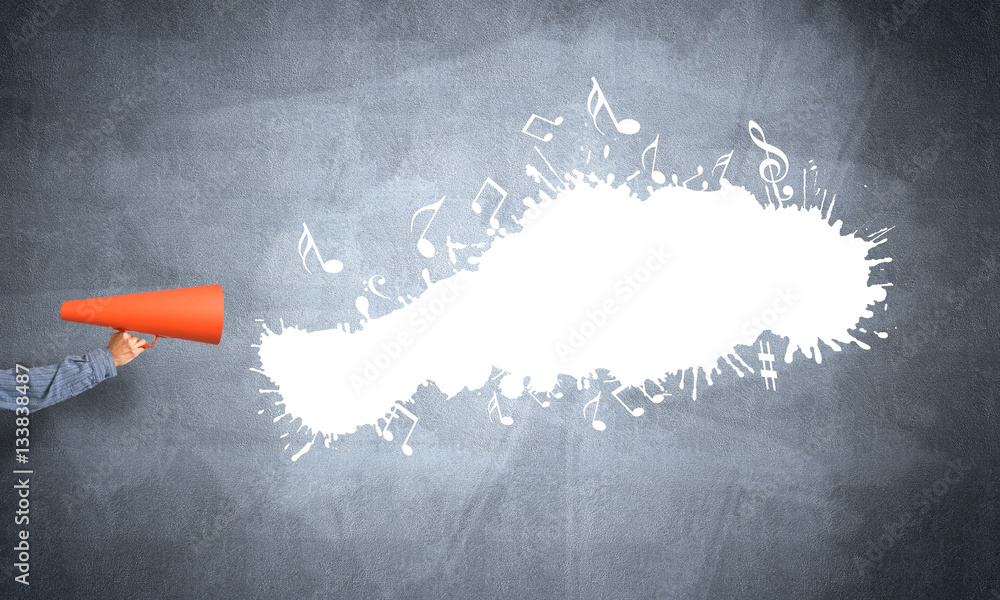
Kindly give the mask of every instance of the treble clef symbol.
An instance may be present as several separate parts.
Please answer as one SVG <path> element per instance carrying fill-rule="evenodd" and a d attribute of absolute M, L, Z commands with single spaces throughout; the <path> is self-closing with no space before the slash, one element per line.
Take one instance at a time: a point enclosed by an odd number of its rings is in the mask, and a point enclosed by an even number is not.
<path fill-rule="evenodd" d="M 785 185 L 780 191 L 777 184 L 783 180 L 788 172 L 788 160 L 786 155 L 778 148 L 768 143 L 760 126 L 754 120 L 749 120 L 749 133 L 754 144 L 765 151 L 766 157 L 759 165 L 759 173 L 762 179 L 773 186 L 774 194 L 779 203 L 789 200 L 793 196 L 794 190 L 790 185 Z M 775 155 L 780 161 L 772 158 L 771 154 Z"/>

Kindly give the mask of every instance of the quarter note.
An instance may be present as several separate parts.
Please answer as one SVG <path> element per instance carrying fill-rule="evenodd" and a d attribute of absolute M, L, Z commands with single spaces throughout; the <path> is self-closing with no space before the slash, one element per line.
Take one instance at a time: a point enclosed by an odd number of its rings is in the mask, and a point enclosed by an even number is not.
<path fill-rule="evenodd" d="M 341 261 L 334 259 L 324 261 L 321 256 L 307 225 L 303 223 L 304 230 L 298 244 L 298 251 L 302 259 L 303 265 L 307 272 L 311 273 L 306 264 L 306 256 L 310 250 L 314 250 L 323 270 L 329 273 L 337 273 L 342 270 L 344 265 Z"/>
<path fill-rule="evenodd" d="M 662 172 L 655 170 L 655 164 L 657 155 L 659 134 L 654 140 L 643 152 L 641 156 L 642 167 L 645 169 L 645 155 L 651 148 L 654 152 L 651 166 L 651 177 L 654 182 L 662 186 L 666 181 L 665 176 Z"/>
<path fill-rule="evenodd" d="M 592 117 L 595 127 L 601 134 L 602 132 L 597 124 L 597 115 L 603 107 L 619 132 L 628 135 L 634 134 L 638 132 L 640 128 L 640 124 L 636 121 L 631 119 L 625 119 L 618 121 L 615 117 L 596 79 L 592 76 L 593 86 L 587 101 L 587 108 L 589 113 Z"/>
<path fill-rule="evenodd" d="M 500 227 L 496 215 L 507 196 L 507 192 L 493 181 L 491 178 L 487 177 L 479 192 L 473 201 L 471 206 L 473 211 L 477 214 L 482 214 L 482 206 L 480 203 L 480 199 L 488 184 L 501 195 L 500 199 L 492 213 L 489 221 L 491 228 L 486 231 L 492 236 L 495 231 L 499 231 Z"/>
<path fill-rule="evenodd" d="M 546 133 L 542 138 L 530 132 L 529 129 L 534 120 L 537 119 L 554 126 L 558 126 L 562 124 L 563 120 L 563 117 L 559 116 L 554 121 L 546 119 L 535 114 L 533 114 L 522 129 L 522 133 L 526 134 L 534 138 L 548 143 L 553 137 L 553 133 L 551 132 Z"/>
<path fill-rule="evenodd" d="M 492 414 L 495 409 L 500 417 L 500 422 L 507 427 L 513 423 L 512 417 L 502 415 L 496 393 L 494 392 L 492 399 L 488 405 L 489 415 L 492 422 Z"/>
<path fill-rule="evenodd" d="M 430 204 L 419 209 L 415 212 L 411 219 L 410 230 L 412 234 L 415 219 L 420 213 L 431 209 L 433 212 L 418 240 L 417 244 L 417 248 L 421 255 L 427 258 L 433 257 L 435 253 L 435 249 L 432 243 L 424 237 L 431 223 L 436 216 L 446 197 L 442 197 L 438 202 Z"/>

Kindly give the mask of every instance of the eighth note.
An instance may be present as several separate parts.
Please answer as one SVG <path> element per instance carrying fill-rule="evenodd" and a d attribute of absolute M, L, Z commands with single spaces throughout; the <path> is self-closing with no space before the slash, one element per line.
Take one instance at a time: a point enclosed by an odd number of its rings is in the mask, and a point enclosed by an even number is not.
<path fill-rule="evenodd" d="M 589 405 L 596 403 L 592 420 L 592 425 L 595 430 L 599 431 L 603 431 L 607 428 L 604 422 L 597 419 L 597 413 L 601 396 L 600 391 L 595 398 L 585 404 L 583 410 L 584 418 L 586 415 L 586 410 Z"/>
<path fill-rule="evenodd" d="M 712 170 L 713 177 L 715 172 L 720 166 L 723 168 L 719 178 L 720 184 L 725 178 L 725 174 L 731 160 L 734 151 L 733 151 L 720 157 L 717 161 L 715 165 Z"/>
<path fill-rule="evenodd" d="M 553 136 L 553 132 L 548 132 L 542 137 L 537 136 L 529 131 L 530 126 L 535 119 L 538 119 L 546 123 L 556 126 L 562 125 L 563 117 L 559 116 L 553 121 L 546 119 L 533 113 L 521 131 L 523 133 L 540 140 L 544 142 L 549 142 Z"/>
<path fill-rule="evenodd" d="M 658 146 L 659 135 L 658 134 L 654 140 L 643 152 L 641 156 L 641 161 L 643 169 L 645 169 L 645 155 L 651 148 L 654 153 L 650 168 L 651 170 L 651 177 L 654 182 L 660 185 L 665 184 L 665 175 L 661 172 L 656 170 L 655 168 Z"/>
<path fill-rule="evenodd" d="M 302 259 L 303 265 L 307 272 L 311 273 L 306 264 L 306 256 L 311 249 L 315 251 L 317 257 L 324 271 L 331 273 L 337 273 L 341 271 L 344 265 L 341 261 L 334 259 L 324 261 L 321 256 L 307 225 L 303 223 L 304 230 L 298 244 L 298 251 Z"/>
<path fill-rule="evenodd" d="M 444 195 L 438 202 L 430 204 L 419 209 L 412 215 L 410 230 L 412 234 L 415 219 L 421 212 L 429 210 L 434 210 L 417 243 L 417 248 L 421 255 L 427 258 L 433 257 L 435 253 L 435 249 L 432 243 L 424 237 L 431 223 L 436 216 L 445 199 Z"/>
<path fill-rule="evenodd" d="M 632 119 L 625 119 L 618 121 L 615 117 L 596 79 L 592 76 L 593 86 L 587 101 L 587 109 L 593 120 L 596 129 L 603 134 L 598 125 L 596 120 L 601 108 L 605 108 L 609 116 L 619 132 L 628 135 L 637 133 L 640 129 L 640 124 L 636 121 Z"/>
<path fill-rule="evenodd" d="M 496 191 L 500 193 L 501 197 L 491 215 L 489 221 L 491 228 L 487 230 L 488 235 L 492 235 L 496 232 L 503 234 L 496 215 L 506 198 L 507 192 L 492 180 L 488 176 L 471 205 L 472 210 L 477 214 L 482 214 L 482 206 L 479 201 L 487 185 L 492 186 Z"/>

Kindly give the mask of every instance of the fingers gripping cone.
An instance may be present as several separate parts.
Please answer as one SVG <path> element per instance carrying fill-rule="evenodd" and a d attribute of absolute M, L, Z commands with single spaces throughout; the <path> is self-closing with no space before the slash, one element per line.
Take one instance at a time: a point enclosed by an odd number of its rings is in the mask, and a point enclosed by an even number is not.
<path fill-rule="evenodd" d="M 221 284 L 69 301 L 62 302 L 60 316 L 63 320 L 147 333 L 160 337 L 181 339 L 216 345 L 221 341 L 224 318 L 224 297 Z"/>

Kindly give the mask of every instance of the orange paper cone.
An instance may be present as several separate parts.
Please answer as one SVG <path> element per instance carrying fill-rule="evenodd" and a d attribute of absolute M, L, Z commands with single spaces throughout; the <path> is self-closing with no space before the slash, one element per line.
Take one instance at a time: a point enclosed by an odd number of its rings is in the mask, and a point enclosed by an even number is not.
<path fill-rule="evenodd" d="M 221 284 L 69 301 L 63 302 L 59 316 L 64 320 L 152 334 L 159 337 L 173 338 L 218 345 L 221 339 L 224 317 L 224 297 Z"/>

